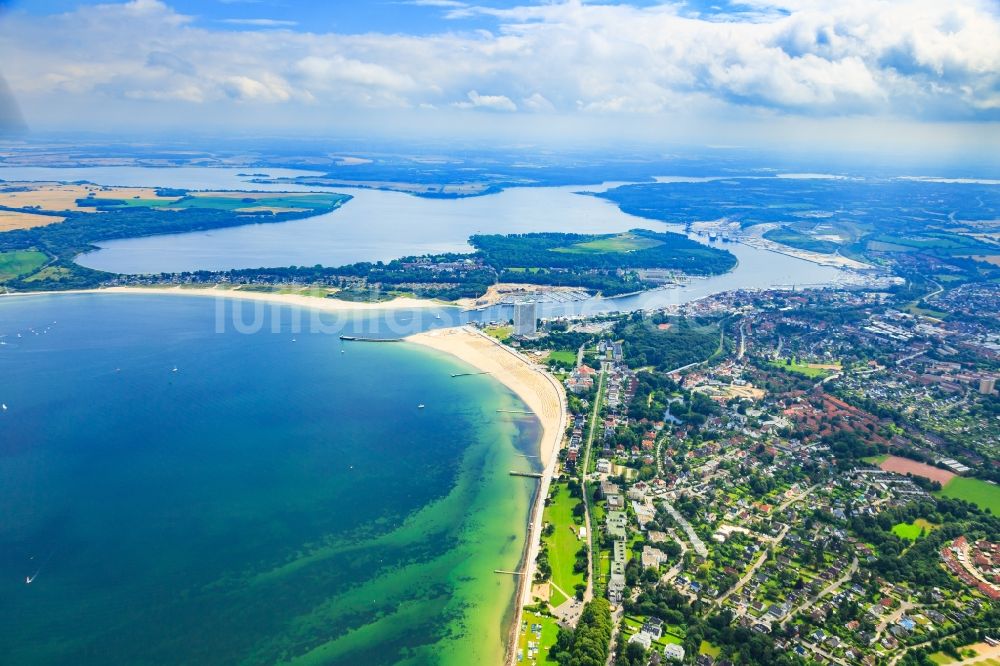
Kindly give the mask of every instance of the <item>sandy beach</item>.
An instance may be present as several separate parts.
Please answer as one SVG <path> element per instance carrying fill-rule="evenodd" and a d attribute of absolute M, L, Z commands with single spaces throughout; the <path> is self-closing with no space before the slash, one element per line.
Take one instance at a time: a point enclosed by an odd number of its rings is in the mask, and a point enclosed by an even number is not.
<path fill-rule="evenodd" d="M 523 356 L 474 328 L 461 327 L 429 331 L 409 337 L 408 341 L 451 354 L 482 371 L 488 372 L 520 397 L 541 421 L 542 429 L 539 453 L 544 470 L 531 512 L 523 570 L 518 589 L 507 657 L 507 664 L 513 664 L 516 656 L 516 644 L 523 608 L 531 603 L 531 586 L 535 573 L 535 563 L 540 547 L 540 535 L 544 505 L 555 470 L 558 452 L 567 426 L 566 398 L 562 385 L 551 375 Z"/>
<path fill-rule="evenodd" d="M 535 363 L 470 326 L 433 330 L 410 336 L 405 340 L 448 353 L 491 375 L 512 390 L 537 415 L 542 425 L 542 438 L 539 454 L 542 463 L 547 469 L 555 459 L 565 428 L 565 398 L 562 387 L 552 376 L 537 367 Z"/>
<path fill-rule="evenodd" d="M 377 303 L 355 302 L 293 294 L 286 294 L 249 291 L 220 287 L 191 288 L 187 287 L 110 287 L 99 289 L 37 292 L 20 292 L 9 294 L 0 294 L 0 298 L 9 297 L 23 297 L 39 295 L 82 294 L 169 295 L 227 298 L 267 302 L 330 311 L 404 310 L 409 309 L 457 307 L 448 303 L 425 299 L 409 298 L 396 298 L 392 300 Z"/>

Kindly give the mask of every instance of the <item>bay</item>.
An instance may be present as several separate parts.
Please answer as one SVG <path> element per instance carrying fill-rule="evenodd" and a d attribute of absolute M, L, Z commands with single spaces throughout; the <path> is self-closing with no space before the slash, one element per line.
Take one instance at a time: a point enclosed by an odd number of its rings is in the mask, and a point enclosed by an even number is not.
<path fill-rule="evenodd" d="M 538 420 L 498 414 L 496 409 L 525 409 L 515 396 L 488 376 L 452 380 L 450 373 L 469 369 L 451 357 L 411 345 L 344 343 L 329 331 L 380 328 L 380 314 L 324 314 L 325 332 L 298 326 L 291 308 L 266 308 L 258 331 L 243 334 L 231 324 L 233 302 L 173 296 L 65 295 L 0 299 L 0 399 L 9 408 L 0 414 L 0 652 L 8 664 L 259 664 L 465 664 L 499 662 L 515 582 L 492 571 L 516 568 L 521 555 L 533 484 L 510 479 L 506 472 L 538 449 Z M 422 328 L 421 317 L 410 317 L 411 327 Z"/>

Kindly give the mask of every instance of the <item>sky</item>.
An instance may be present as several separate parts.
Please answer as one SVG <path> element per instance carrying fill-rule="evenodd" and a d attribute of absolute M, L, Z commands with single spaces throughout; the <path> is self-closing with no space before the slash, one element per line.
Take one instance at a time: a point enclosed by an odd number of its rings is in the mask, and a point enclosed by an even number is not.
<path fill-rule="evenodd" d="M 576 143 L 681 142 L 709 145 L 794 145 L 922 151 L 1000 151 L 1000 4 L 994 0 L 748 0 L 738 3 L 712 2 L 473 0 L 131 0 L 127 2 L 83 2 L 79 0 L 0 1 L 0 69 L 30 129 L 47 131 L 239 133 L 310 135 L 454 136 L 479 140 Z"/>

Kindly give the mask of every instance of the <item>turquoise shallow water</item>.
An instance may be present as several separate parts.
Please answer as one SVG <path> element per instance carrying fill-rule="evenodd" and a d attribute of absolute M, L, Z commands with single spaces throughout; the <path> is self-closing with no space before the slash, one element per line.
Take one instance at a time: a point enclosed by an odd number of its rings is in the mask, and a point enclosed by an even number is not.
<path fill-rule="evenodd" d="M 205 298 L 82 295 L 0 300 L 0 399 L 9 409 L 0 413 L 0 651 L 4 664 L 254 664 L 286 662 L 328 664 L 452 664 L 497 663 L 514 581 L 492 574 L 494 568 L 514 568 L 520 557 L 533 484 L 508 477 L 507 470 L 529 466 L 519 453 L 536 452 L 538 421 L 496 414 L 498 408 L 522 408 L 511 393 L 488 377 L 450 378 L 450 373 L 469 369 L 450 357 L 407 344 L 343 343 L 333 335 L 291 331 L 289 311 L 266 309 L 263 330 L 253 335 L 216 331 L 216 304 Z M 373 327 L 373 314 L 352 323 Z"/>

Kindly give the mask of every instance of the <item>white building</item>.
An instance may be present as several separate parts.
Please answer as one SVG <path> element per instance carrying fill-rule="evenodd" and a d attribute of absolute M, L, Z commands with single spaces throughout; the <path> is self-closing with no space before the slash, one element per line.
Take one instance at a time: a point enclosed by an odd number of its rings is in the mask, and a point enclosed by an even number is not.
<path fill-rule="evenodd" d="M 668 660 L 683 661 L 685 654 L 683 646 L 671 643 L 664 646 L 664 657 Z"/>
<path fill-rule="evenodd" d="M 515 303 L 513 320 L 514 324 L 514 329 L 513 334 L 521 336 L 527 336 L 534 335 L 537 331 L 537 305 L 533 302 Z"/>

